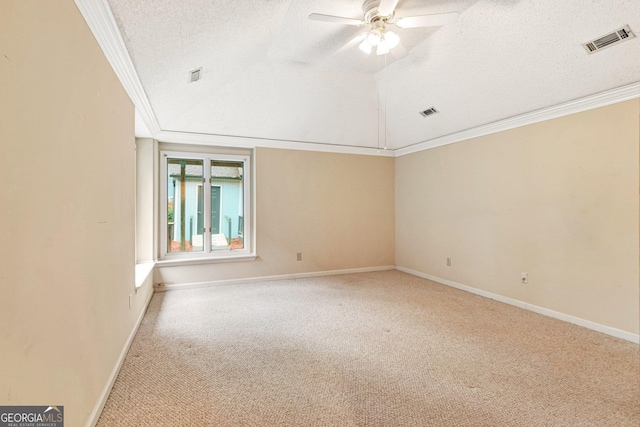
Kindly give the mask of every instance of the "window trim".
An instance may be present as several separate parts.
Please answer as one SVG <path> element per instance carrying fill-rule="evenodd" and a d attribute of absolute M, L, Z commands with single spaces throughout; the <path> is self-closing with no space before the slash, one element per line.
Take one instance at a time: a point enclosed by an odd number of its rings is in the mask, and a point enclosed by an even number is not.
<path fill-rule="evenodd" d="M 179 151 L 167 149 L 160 149 L 160 174 L 159 222 L 160 237 L 158 241 L 159 246 L 158 250 L 159 258 L 156 264 L 177 265 L 182 265 L 215 262 L 240 261 L 256 260 L 253 239 L 254 228 L 253 167 L 252 154 L 233 154 L 222 152 L 217 152 L 214 148 L 210 151 Z M 211 181 L 211 161 L 243 161 L 243 183 L 243 249 L 222 249 L 212 250 L 210 240 L 203 237 L 203 250 L 196 252 L 168 252 L 167 247 L 168 242 L 167 229 L 168 225 L 167 216 L 168 193 L 167 186 L 167 158 L 203 160 L 204 178 L 209 182 L 203 183 L 204 202 L 205 206 L 210 206 L 211 200 L 210 189 L 213 185 Z M 210 228 L 209 208 L 204 211 L 209 213 L 204 215 L 204 227 Z"/>

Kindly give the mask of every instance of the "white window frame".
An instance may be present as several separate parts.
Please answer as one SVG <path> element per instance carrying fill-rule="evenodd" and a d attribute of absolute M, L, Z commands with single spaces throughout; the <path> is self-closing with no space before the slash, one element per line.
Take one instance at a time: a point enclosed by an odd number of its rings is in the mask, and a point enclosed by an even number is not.
<path fill-rule="evenodd" d="M 160 191 L 159 220 L 160 231 L 159 248 L 159 259 L 158 264 L 184 264 L 206 262 L 234 261 L 251 260 L 256 258 L 253 247 L 252 235 L 253 231 L 252 178 L 252 159 L 250 154 L 240 154 L 206 153 L 198 151 L 181 151 L 161 150 L 160 155 Z M 203 251 L 193 252 L 168 252 L 167 248 L 168 242 L 167 229 L 168 225 L 167 210 L 168 197 L 167 184 L 167 158 L 178 159 L 203 160 L 204 178 L 203 186 L 204 220 Z M 243 161 L 243 249 L 211 249 L 211 215 L 210 211 L 211 199 L 211 161 Z"/>

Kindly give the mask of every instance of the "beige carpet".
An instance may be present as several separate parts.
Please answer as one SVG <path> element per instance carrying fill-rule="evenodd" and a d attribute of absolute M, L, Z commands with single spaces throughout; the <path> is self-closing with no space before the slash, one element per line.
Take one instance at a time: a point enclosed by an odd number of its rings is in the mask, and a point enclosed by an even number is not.
<path fill-rule="evenodd" d="M 97 426 L 574 426 L 638 426 L 640 421 L 639 358 L 638 345 L 395 271 L 225 286 L 155 294 Z"/>

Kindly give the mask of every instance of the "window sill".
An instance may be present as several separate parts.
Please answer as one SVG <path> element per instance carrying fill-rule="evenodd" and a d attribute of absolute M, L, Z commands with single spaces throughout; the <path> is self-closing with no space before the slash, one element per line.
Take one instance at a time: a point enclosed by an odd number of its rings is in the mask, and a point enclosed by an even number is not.
<path fill-rule="evenodd" d="M 145 262 L 137 263 L 135 267 L 135 286 L 136 290 L 140 288 L 144 283 L 152 272 L 156 262 L 151 261 L 149 262 Z"/>
<path fill-rule="evenodd" d="M 254 261 L 258 258 L 256 254 L 249 254 L 247 255 L 236 255 L 212 257 L 200 257 L 172 259 L 163 259 L 156 262 L 156 265 L 160 267 L 177 266 L 203 264 L 209 264 L 233 262 L 239 262 Z"/>

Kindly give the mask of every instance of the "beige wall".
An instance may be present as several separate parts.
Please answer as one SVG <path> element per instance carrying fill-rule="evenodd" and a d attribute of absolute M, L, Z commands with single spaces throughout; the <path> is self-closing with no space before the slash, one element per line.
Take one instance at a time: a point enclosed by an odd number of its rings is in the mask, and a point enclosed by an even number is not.
<path fill-rule="evenodd" d="M 639 104 L 638 99 L 396 158 L 396 264 L 400 266 L 633 333 L 638 333 L 639 272 Z M 519 284 L 521 271 L 529 273 L 529 285 Z M 446 257 L 452 257 L 452 267 L 446 267 Z"/>
<path fill-rule="evenodd" d="M 257 253 L 259 257 L 256 261 L 218 264 L 157 268 L 155 281 L 176 284 L 346 269 L 394 265 L 394 158 L 385 157 L 258 148 L 256 152 L 256 179 Z M 302 261 L 296 261 L 296 252 L 302 252 Z"/>
<path fill-rule="evenodd" d="M 44 1 L 2 0 L 0 5 L 0 169 L 3 178 L 0 198 L 0 405 L 65 405 L 66 425 L 78 427 L 87 423 L 151 289 L 149 284 L 133 296 L 133 308 L 129 310 L 129 298 L 134 286 L 134 108 L 75 5 L 71 0 Z"/>
<path fill-rule="evenodd" d="M 149 138 L 136 138 L 136 244 L 136 258 L 137 262 L 147 262 L 155 260 L 155 242 L 154 231 L 156 224 L 156 207 L 157 200 L 154 198 L 156 185 L 154 185 L 157 178 L 157 172 L 154 165 L 157 161 L 158 142 Z"/>

